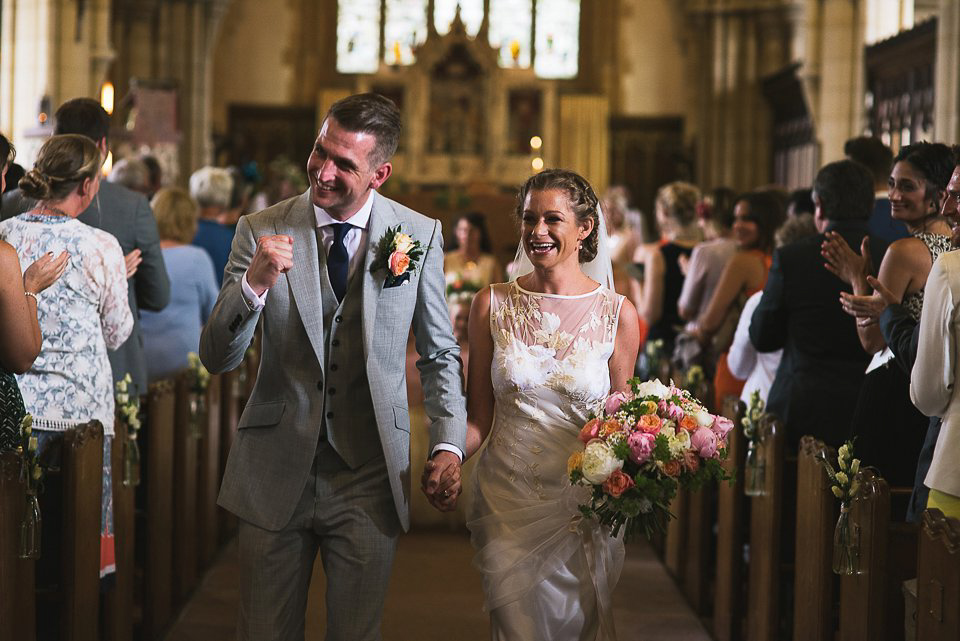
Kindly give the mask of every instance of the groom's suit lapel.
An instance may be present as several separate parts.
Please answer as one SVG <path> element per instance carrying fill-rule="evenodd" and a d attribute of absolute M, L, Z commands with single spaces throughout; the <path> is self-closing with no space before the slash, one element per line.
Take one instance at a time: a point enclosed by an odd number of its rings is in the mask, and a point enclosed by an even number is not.
<path fill-rule="evenodd" d="M 386 274 L 384 270 L 379 270 L 375 273 L 371 273 L 371 266 L 376 257 L 376 249 L 380 240 L 387 232 L 388 228 L 394 227 L 400 224 L 395 212 L 389 201 L 374 192 L 373 196 L 374 200 L 368 225 L 367 250 L 363 265 L 363 281 L 362 285 L 363 295 L 362 315 L 363 323 L 363 337 L 365 357 L 374 353 L 373 346 L 377 307 L 384 285 Z"/>
<path fill-rule="evenodd" d="M 293 238 L 294 257 L 293 266 L 287 274 L 288 282 L 303 324 L 319 363 L 323 366 L 324 361 L 322 297 L 320 287 L 319 259 L 317 242 L 316 219 L 309 190 L 300 197 L 284 219 L 277 223 L 276 230 L 278 234 L 286 234 Z"/>

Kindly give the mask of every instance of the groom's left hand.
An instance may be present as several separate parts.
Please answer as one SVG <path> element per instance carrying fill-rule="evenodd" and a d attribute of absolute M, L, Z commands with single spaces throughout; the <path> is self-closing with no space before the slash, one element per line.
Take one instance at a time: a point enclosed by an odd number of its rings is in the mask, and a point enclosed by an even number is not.
<path fill-rule="evenodd" d="M 460 461 L 458 455 L 442 449 L 426 462 L 421 481 L 421 488 L 431 504 L 440 511 L 451 511 L 455 508 L 456 500 L 460 492 Z"/>

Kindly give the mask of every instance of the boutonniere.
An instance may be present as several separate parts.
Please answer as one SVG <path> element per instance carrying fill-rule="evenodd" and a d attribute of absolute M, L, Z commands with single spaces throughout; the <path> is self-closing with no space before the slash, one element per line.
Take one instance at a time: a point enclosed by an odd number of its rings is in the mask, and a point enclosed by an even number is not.
<path fill-rule="evenodd" d="M 409 234 L 401 233 L 399 224 L 396 228 L 388 228 L 385 234 L 377 243 L 375 250 L 375 256 L 370 268 L 371 273 L 384 268 L 387 272 L 384 287 L 393 287 L 406 283 L 415 272 L 423 252 L 420 242 L 415 240 Z"/>

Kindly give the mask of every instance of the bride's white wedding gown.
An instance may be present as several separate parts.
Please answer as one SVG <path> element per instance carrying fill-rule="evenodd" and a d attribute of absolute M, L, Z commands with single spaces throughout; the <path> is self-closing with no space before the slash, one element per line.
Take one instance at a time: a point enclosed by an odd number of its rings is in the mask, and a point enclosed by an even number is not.
<path fill-rule="evenodd" d="M 496 404 L 494 421 L 485 450 L 481 453 L 474 475 L 475 498 L 468 524 L 477 553 L 475 562 L 483 575 L 487 609 L 491 618 L 491 639 L 507 641 L 587 641 L 615 639 L 611 613 L 611 596 L 623 563 L 623 543 L 590 520 L 583 520 L 577 505 L 588 501 L 589 489 L 570 485 L 566 466 L 568 458 L 579 446 L 578 435 L 588 416 L 608 394 L 610 386 L 608 360 L 613 352 L 619 312 L 624 298 L 601 286 L 586 295 L 562 296 L 526 292 L 515 282 L 492 286 L 490 327 L 494 344 L 492 380 Z"/>

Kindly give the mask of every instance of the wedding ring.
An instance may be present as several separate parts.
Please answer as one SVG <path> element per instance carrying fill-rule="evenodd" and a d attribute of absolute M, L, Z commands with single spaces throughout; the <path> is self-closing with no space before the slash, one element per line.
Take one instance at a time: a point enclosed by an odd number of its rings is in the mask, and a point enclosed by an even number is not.
<path fill-rule="evenodd" d="M 444 490 L 443 492 L 443 496 L 446 498 L 447 498 L 451 495 L 450 494 L 449 490 Z"/>

